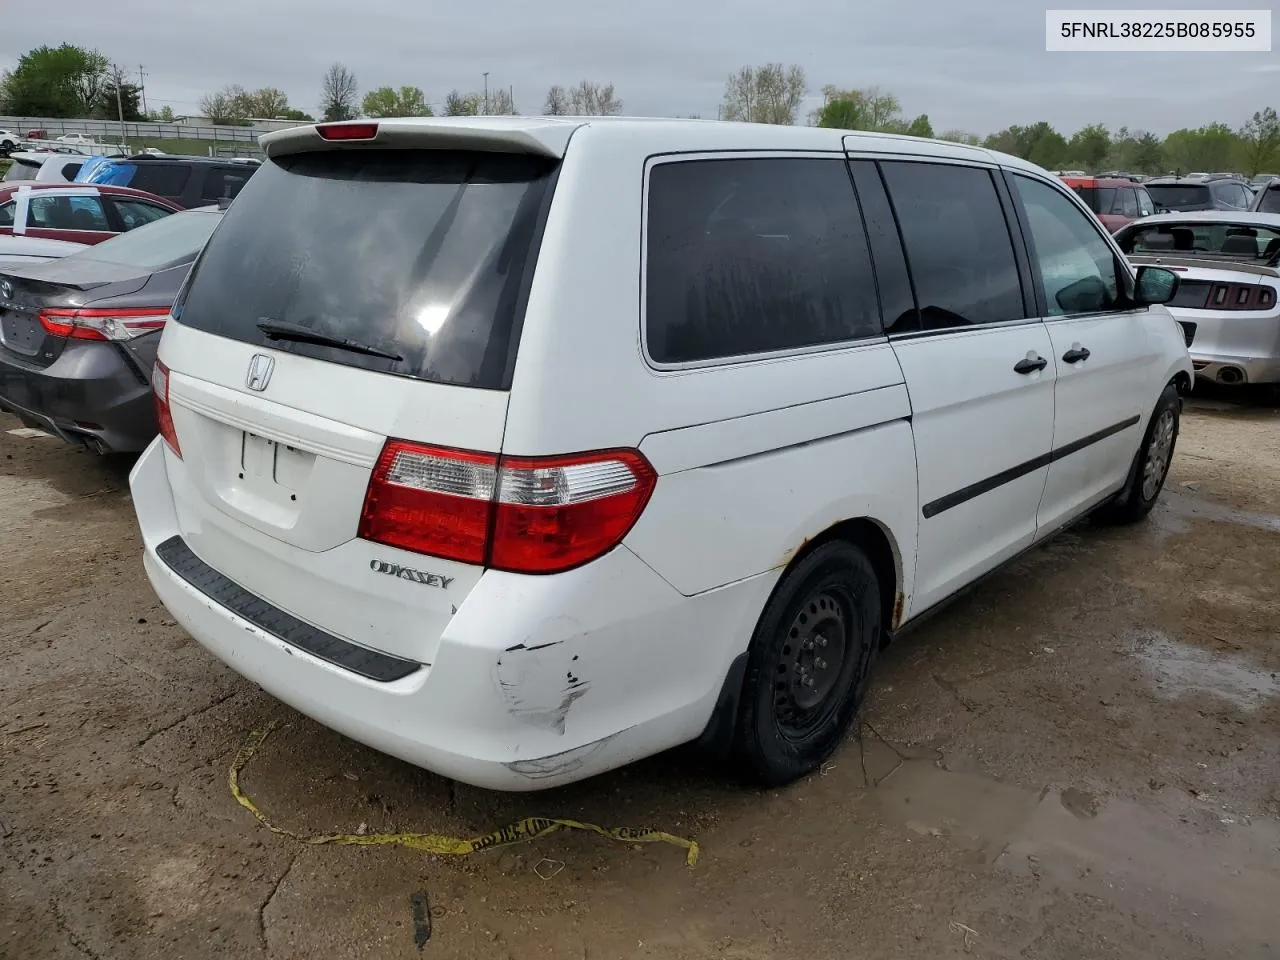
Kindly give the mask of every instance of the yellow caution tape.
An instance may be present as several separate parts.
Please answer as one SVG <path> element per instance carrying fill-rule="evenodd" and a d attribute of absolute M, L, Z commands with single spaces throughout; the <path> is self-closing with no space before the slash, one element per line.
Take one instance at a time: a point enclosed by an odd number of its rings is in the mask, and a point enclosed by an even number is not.
<path fill-rule="evenodd" d="M 563 829 L 582 830 L 627 843 L 668 843 L 687 850 L 686 863 L 691 867 L 697 863 L 699 848 L 695 840 L 652 829 L 627 827 L 609 828 L 570 819 L 531 817 L 520 820 L 484 835 L 468 839 L 428 833 L 343 834 L 303 835 L 273 824 L 240 787 L 238 776 L 277 724 L 273 720 L 262 733 L 253 731 L 230 765 L 228 777 L 229 789 L 237 801 L 271 832 L 311 845 L 335 844 L 372 846 L 396 845 L 435 854 L 465 855 L 493 848 L 526 842 Z"/>

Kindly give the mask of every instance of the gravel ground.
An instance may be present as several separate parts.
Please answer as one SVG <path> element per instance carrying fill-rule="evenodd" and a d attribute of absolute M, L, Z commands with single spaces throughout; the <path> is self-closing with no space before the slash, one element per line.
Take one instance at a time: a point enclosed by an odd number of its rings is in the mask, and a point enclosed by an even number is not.
<path fill-rule="evenodd" d="M 884 653 L 862 726 L 820 774 L 782 791 L 746 789 L 700 758 L 678 751 L 569 788 L 533 795 L 498 795 L 451 783 L 347 741 L 283 706 L 203 653 L 158 606 L 142 572 L 124 461 L 99 458 L 51 439 L 15 437 L 15 421 L 0 417 L 0 958 L 672 958 L 990 957 L 995 958 L 1260 958 L 1280 955 L 1280 408 L 1209 396 L 1189 403 L 1169 487 L 1151 519 L 1132 529 L 1078 527 L 1011 566 Z M 392 847 L 308 846 L 262 828 L 228 791 L 227 768 L 249 733 L 279 725 L 243 773 L 244 788 L 276 823 L 300 833 L 416 830 L 471 837 L 526 816 L 572 817 L 607 826 L 649 826 L 698 839 L 703 855 L 694 869 L 675 846 L 626 844 L 583 833 L 558 833 L 526 844 L 453 859 Z"/>

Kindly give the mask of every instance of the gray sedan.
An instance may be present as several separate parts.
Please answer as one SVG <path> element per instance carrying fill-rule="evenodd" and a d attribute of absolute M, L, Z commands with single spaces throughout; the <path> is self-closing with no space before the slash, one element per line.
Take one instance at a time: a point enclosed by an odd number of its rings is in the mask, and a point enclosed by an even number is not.
<path fill-rule="evenodd" d="M 170 308 L 196 256 L 222 217 L 218 208 L 205 208 L 172 215 L 53 262 L 0 268 L 0 409 L 14 414 L 25 423 L 102 453 L 141 451 L 158 432 L 149 382 L 159 340 Z"/>

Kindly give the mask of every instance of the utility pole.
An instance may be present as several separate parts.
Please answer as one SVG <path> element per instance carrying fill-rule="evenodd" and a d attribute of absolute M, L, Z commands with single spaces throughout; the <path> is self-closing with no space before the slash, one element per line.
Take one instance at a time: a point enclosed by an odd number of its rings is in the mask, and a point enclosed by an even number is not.
<path fill-rule="evenodd" d="M 125 147 L 125 127 L 123 114 L 122 97 L 122 86 L 124 74 L 122 69 L 117 65 L 114 70 L 115 78 L 115 88 L 120 126 L 120 142 L 123 150 Z"/>
<path fill-rule="evenodd" d="M 139 75 L 140 81 L 139 90 L 142 103 L 142 111 L 145 116 L 149 114 L 146 103 L 145 92 L 145 71 L 143 65 L 139 63 Z"/>
<path fill-rule="evenodd" d="M 484 114 L 488 116 L 489 110 L 489 104 L 488 81 L 489 72 L 487 71 L 483 73 L 484 83 Z"/>

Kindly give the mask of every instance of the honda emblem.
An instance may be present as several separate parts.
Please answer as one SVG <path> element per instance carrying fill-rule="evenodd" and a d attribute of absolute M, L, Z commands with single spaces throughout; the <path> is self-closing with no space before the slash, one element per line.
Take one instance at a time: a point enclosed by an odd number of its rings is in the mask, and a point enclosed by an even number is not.
<path fill-rule="evenodd" d="M 263 354 L 255 354 L 251 360 L 246 378 L 246 385 L 251 391 L 264 391 L 270 380 L 274 367 L 274 358 Z"/>

